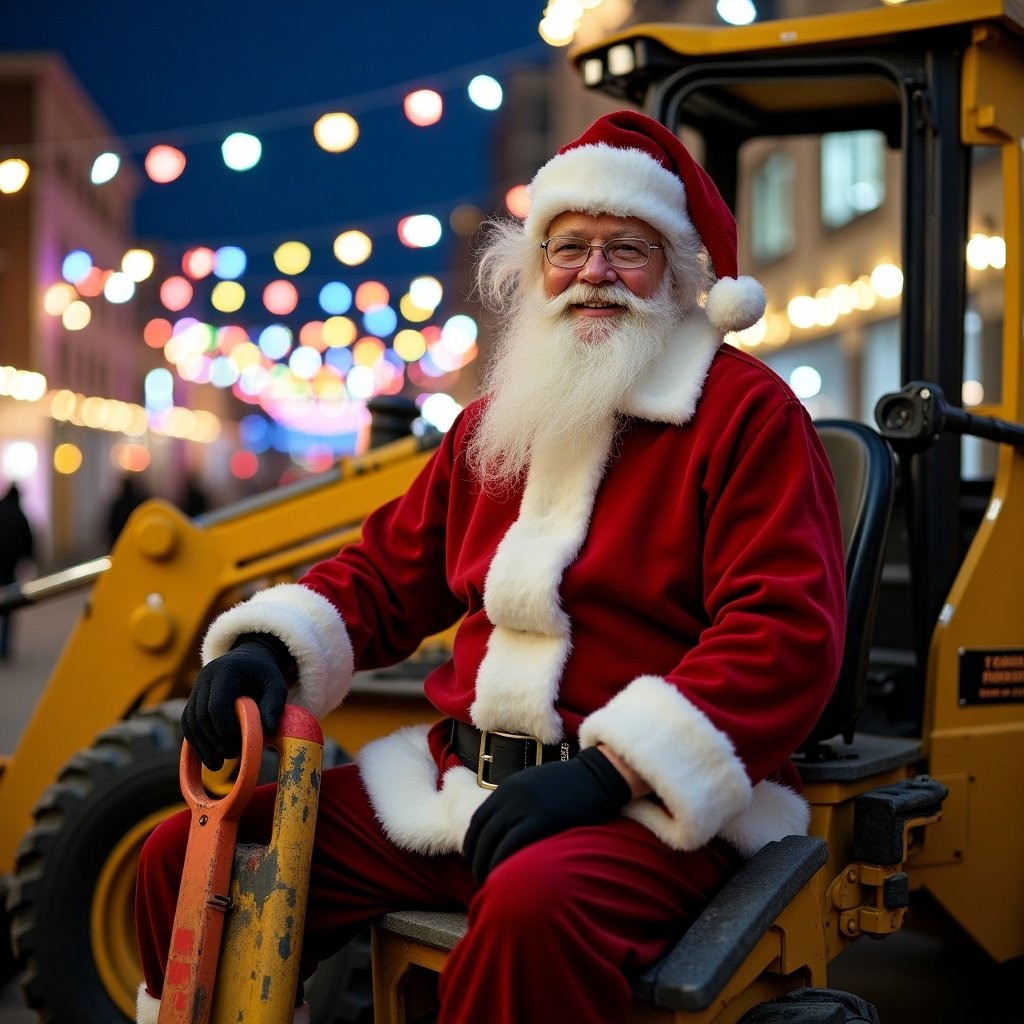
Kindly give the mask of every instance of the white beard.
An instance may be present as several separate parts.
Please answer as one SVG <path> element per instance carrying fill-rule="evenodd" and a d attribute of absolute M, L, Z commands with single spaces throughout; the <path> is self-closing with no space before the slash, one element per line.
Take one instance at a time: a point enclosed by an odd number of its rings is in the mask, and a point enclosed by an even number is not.
<path fill-rule="evenodd" d="M 620 284 L 596 287 L 577 283 L 553 299 L 545 299 L 538 285 L 533 295 L 527 292 L 510 313 L 484 381 L 484 391 L 491 396 L 469 445 L 469 464 L 487 491 L 500 493 L 523 476 L 536 452 L 561 445 L 570 458 L 585 447 L 597 427 L 616 414 L 638 381 L 653 366 L 678 327 L 683 314 L 668 277 L 656 296 L 642 300 Z M 591 301 L 618 303 L 627 311 L 609 319 L 570 316 L 571 305 Z"/>

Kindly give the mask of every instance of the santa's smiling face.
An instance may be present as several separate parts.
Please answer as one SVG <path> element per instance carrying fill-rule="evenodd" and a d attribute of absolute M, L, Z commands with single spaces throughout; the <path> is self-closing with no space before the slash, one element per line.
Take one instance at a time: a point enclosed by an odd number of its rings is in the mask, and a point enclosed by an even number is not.
<path fill-rule="evenodd" d="M 599 321 L 605 321 L 605 327 L 610 327 L 630 311 L 614 295 L 622 287 L 640 299 L 648 299 L 658 294 L 666 272 L 666 259 L 660 235 L 653 227 L 638 218 L 566 212 L 554 218 L 547 230 L 547 239 L 577 239 L 592 246 L 583 267 L 567 268 L 553 265 L 550 259 L 543 260 L 543 290 L 547 300 L 565 296 L 567 300 L 565 315 L 577 325 L 581 338 L 599 339 L 604 332 L 592 330 Z M 640 239 L 653 246 L 646 264 L 635 267 L 612 266 L 601 246 L 614 239 Z"/>
<path fill-rule="evenodd" d="M 613 417 L 637 381 L 657 364 L 664 347 L 669 344 L 693 299 L 666 270 L 664 249 L 653 249 L 644 267 L 612 268 L 601 248 L 591 248 L 587 263 L 576 269 L 555 267 L 534 247 L 528 265 L 518 270 L 516 298 L 507 304 L 495 335 L 493 359 L 483 381 L 490 400 L 470 443 L 469 460 L 485 486 L 499 491 L 521 478 L 538 451 L 560 448 L 568 460 L 585 447 L 609 417 Z M 547 237 L 571 236 L 588 245 L 623 238 L 643 239 L 653 245 L 662 244 L 656 231 L 642 220 L 614 215 L 589 215 L 570 212 L 555 216 Z M 492 259 L 513 265 L 525 251 L 508 230 L 493 242 Z"/>

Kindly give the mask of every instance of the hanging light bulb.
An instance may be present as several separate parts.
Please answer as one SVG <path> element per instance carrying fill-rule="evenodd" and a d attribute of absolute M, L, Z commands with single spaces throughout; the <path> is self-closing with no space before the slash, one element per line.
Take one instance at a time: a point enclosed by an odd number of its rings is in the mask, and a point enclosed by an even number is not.
<path fill-rule="evenodd" d="M 493 77 L 486 75 L 477 75 L 470 82 L 467 89 L 470 100 L 477 106 L 485 110 L 495 111 L 502 105 L 503 93 L 501 85 Z"/>
<path fill-rule="evenodd" d="M 25 184 L 29 176 L 30 171 L 29 164 L 20 158 L 10 158 L 0 161 L 0 193 L 11 194 L 18 192 Z"/>
<path fill-rule="evenodd" d="M 262 144 L 258 138 L 248 133 L 242 132 L 236 132 L 231 134 L 223 141 L 221 149 L 223 158 L 227 167 L 236 171 L 243 171 L 251 169 L 259 162 L 262 154 Z"/>
<path fill-rule="evenodd" d="M 119 171 L 121 161 L 119 156 L 112 152 L 105 152 L 98 155 L 93 162 L 90 173 L 90 179 L 92 183 L 97 185 L 105 183 L 113 179 Z"/>
<path fill-rule="evenodd" d="M 174 181 L 183 173 L 186 163 L 186 157 L 180 150 L 168 145 L 156 145 L 149 150 L 144 161 L 144 166 L 147 174 L 154 183 L 165 184 Z"/>
<path fill-rule="evenodd" d="M 122 271 L 134 281 L 139 282 L 146 280 L 154 270 L 155 262 L 153 254 L 147 250 L 139 249 L 128 249 L 122 258 Z"/>
<path fill-rule="evenodd" d="M 355 230 L 351 230 L 342 233 L 334 240 L 333 249 L 336 258 L 342 263 L 349 266 L 356 266 L 366 261 L 372 253 L 372 243 L 370 239 L 365 233 Z"/>
<path fill-rule="evenodd" d="M 274 264 L 281 273 L 292 275 L 300 274 L 308 268 L 311 260 L 311 251 L 304 243 L 296 241 L 287 241 L 278 246 L 273 255 Z"/>
<path fill-rule="evenodd" d="M 419 126 L 427 126 L 435 124 L 440 120 L 443 110 L 443 99 L 435 90 L 424 89 L 409 93 L 405 98 L 403 104 L 405 115 L 412 124 Z"/>
<path fill-rule="evenodd" d="M 435 245 L 440 240 L 442 233 L 442 228 L 438 219 L 432 215 L 425 214 L 406 217 L 399 222 L 397 230 L 400 241 L 409 248 L 425 248 Z"/>
<path fill-rule="evenodd" d="M 505 203 L 507 209 L 512 215 L 521 219 L 525 219 L 529 212 L 531 200 L 527 186 L 521 184 L 512 187 L 506 192 Z"/>
<path fill-rule="evenodd" d="M 756 19 L 757 11 L 752 0 L 718 0 L 716 7 L 717 13 L 722 20 L 732 25 L 746 25 L 751 23 Z"/>
<path fill-rule="evenodd" d="M 359 126 L 352 116 L 343 112 L 333 112 L 321 116 L 315 123 L 313 129 L 314 138 L 318 145 L 326 151 L 338 153 L 346 151 L 353 147 L 359 136 Z"/>

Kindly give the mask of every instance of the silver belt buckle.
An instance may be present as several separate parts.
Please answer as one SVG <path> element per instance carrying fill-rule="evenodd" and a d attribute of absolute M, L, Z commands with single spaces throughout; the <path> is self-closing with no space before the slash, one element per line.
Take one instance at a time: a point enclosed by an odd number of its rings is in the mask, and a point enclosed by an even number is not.
<path fill-rule="evenodd" d="M 477 783 L 479 787 L 490 790 L 498 789 L 498 785 L 485 780 L 484 775 L 487 764 L 493 762 L 493 757 L 489 752 L 489 737 L 494 736 L 519 740 L 532 740 L 535 745 L 535 765 L 543 764 L 543 745 L 537 737 L 527 734 L 517 734 L 493 730 L 481 730 L 480 746 L 478 758 Z"/>

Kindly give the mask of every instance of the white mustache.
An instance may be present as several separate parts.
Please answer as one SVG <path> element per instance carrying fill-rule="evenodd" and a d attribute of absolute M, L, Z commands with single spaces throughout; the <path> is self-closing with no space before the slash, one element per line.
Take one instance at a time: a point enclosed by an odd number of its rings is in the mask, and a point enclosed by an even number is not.
<path fill-rule="evenodd" d="M 583 283 L 572 284 L 563 292 L 548 301 L 549 311 L 555 315 L 565 315 L 573 305 L 590 304 L 613 304 L 622 306 L 630 313 L 642 312 L 646 304 L 623 285 L 615 283 L 599 287 Z"/>

